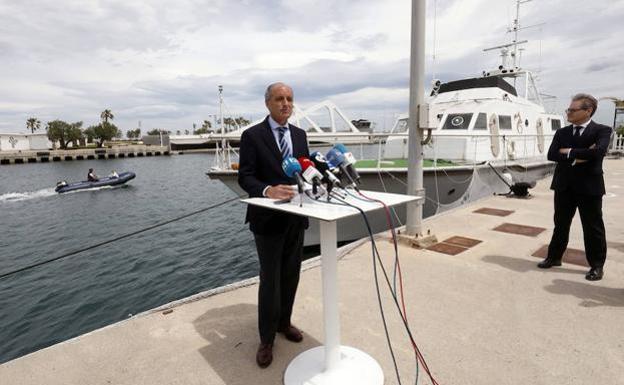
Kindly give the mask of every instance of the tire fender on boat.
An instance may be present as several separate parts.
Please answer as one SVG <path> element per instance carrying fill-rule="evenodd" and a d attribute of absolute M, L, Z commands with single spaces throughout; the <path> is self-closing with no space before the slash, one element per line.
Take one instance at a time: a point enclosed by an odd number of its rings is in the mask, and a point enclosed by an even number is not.
<path fill-rule="evenodd" d="M 543 122 L 541 117 L 539 118 L 538 118 L 536 123 L 537 139 L 537 144 L 539 152 L 542 153 L 544 152 L 545 143 L 543 126 Z"/>
<path fill-rule="evenodd" d="M 497 115 L 494 113 L 491 114 L 488 122 L 488 126 L 490 131 L 490 139 L 491 143 L 490 145 L 492 154 L 494 157 L 498 157 L 500 150 L 500 136 L 499 132 L 498 119 Z"/>
<path fill-rule="evenodd" d="M 520 112 L 518 112 L 515 114 L 516 122 L 516 129 L 519 134 L 521 134 L 523 131 L 524 127 L 522 118 Z"/>
<path fill-rule="evenodd" d="M 511 160 L 514 160 L 516 157 L 516 145 L 515 147 L 516 142 L 512 140 L 508 140 L 507 143 L 506 149 L 507 153 L 507 158 Z"/>

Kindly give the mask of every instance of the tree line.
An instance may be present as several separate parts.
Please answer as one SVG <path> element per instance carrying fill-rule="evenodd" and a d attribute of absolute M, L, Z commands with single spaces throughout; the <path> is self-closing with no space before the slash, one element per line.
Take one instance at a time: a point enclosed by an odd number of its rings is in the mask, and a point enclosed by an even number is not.
<path fill-rule="evenodd" d="M 79 146 L 81 142 L 96 143 L 97 147 L 102 147 L 105 141 L 109 141 L 115 138 L 122 139 L 122 133 L 116 125 L 110 122 L 114 117 L 110 109 L 106 109 L 100 113 L 101 123 L 82 129 L 83 122 L 81 121 L 71 123 L 60 120 L 47 121 L 45 129 L 49 140 L 53 142 L 58 142 L 61 149 L 66 149 L 70 143 L 75 147 Z M 229 117 L 224 117 L 223 122 L 224 128 L 228 131 L 247 125 L 251 122 L 243 117 L 233 118 Z M 210 121 L 204 120 L 201 127 L 196 130 L 194 123 L 192 133 L 196 135 L 214 132 Z M 41 128 L 41 121 L 34 117 L 27 118 L 26 126 L 32 133 Z M 141 136 L 141 128 L 127 130 L 126 135 L 128 139 L 139 139 Z M 170 134 L 171 132 L 167 130 L 154 128 L 146 133 L 150 135 Z M 190 134 L 189 130 L 184 130 L 185 134 Z M 180 135 L 182 131 L 178 130 L 176 134 Z"/>
<path fill-rule="evenodd" d="M 121 138 L 122 134 L 115 124 L 108 121 L 115 119 L 110 109 L 105 109 L 100 115 L 101 121 L 99 124 L 90 126 L 84 129 L 82 127 L 84 122 L 80 121 L 71 123 L 57 119 L 46 123 L 45 129 L 49 140 L 53 142 L 58 142 L 61 149 L 66 149 L 70 143 L 75 147 L 86 140 L 89 144 L 95 142 L 98 147 L 102 147 L 104 142 L 116 138 Z M 36 118 L 32 117 L 27 119 L 26 126 L 32 133 L 41 128 L 41 122 Z"/>

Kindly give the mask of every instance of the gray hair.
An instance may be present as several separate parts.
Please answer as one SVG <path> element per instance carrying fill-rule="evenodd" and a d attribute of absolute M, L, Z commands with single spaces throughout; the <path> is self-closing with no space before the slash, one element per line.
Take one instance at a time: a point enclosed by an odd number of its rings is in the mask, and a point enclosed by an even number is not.
<path fill-rule="evenodd" d="M 284 86 L 290 88 L 292 92 L 292 88 L 286 84 L 282 82 L 276 82 L 271 84 L 266 88 L 266 89 L 264 97 L 265 97 L 265 102 L 267 102 L 270 100 L 271 94 L 273 88 L 279 86 Z"/>
<path fill-rule="evenodd" d="M 597 109 L 597 99 L 591 95 L 590 94 L 582 93 L 578 93 L 572 97 L 572 101 L 581 101 L 581 105 L 583 109 L 587 109 L 591 108 L 592 110 L 590 117 L 594 115 Z"/>

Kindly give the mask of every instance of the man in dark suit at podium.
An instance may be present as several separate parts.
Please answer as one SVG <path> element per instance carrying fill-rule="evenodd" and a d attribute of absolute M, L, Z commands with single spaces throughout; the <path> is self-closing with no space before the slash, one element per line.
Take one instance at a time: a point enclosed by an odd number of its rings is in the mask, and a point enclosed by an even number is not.
<path fill-rule="evenodd" d="M 610 127 L 596 123 L 590 119 L 597 109 L 597 100 L 589 94 L 578 94 L 573 97 L 569 107 L 566 111 L 568 120 L 572 125 L 561 128 L 555 134 L 548 153 L 548 159 L 557 162 L 551 186 L 554 191 L 554 231 L 549 245 L 547 258 L 537 265 L 541 268 L 548 268 L 561 265 L 562 257 L 568 245 L 570 225 L 578 207 L 583 230 L 585 251 L 590 269 L 585 278 L 591 281 L 602 280 L 607 248 L 605 230 L 602 214 L 602 197 L 605 193 L 602 163 L 608 149 L 612 130 Z"/>
<path fill-rule="evenodd" d="M 256 356 L 257 364 L 263 368 L 269 366 L 272 361 L 272 351 L 274 339 L 277 332 L 282 333 L 289 341 L 300 342 L 303 338 L 302 332 L 291 324 L 291 315 L 299 278 L 303 250 L 304 232 L 308 225 L 307 218 L 250 205 L 247 209 L 246 219 L 254 236 L 260 264 L 260 278 L 258 300 L 258 323 L 260 338 L 260 343 Z M 265 197 L 275 199 L 292 199 L 296 193 L 292 186 L 297 182 L 287 177 L 282 168 L 282 160 L 290 156 L 297 158 L 302 156 L 309 157 L 309 150 L 305 131 L 288 123 L 293 107 L 293 90 L 285 83 L 275 83 L 268 86 L 265 95 L 265 103 L 270 113 L 264 121 L 244 131 L 241 137 L 240 148 L 240 162 L 238 176 L 239 185 L 252 197 Z"/>

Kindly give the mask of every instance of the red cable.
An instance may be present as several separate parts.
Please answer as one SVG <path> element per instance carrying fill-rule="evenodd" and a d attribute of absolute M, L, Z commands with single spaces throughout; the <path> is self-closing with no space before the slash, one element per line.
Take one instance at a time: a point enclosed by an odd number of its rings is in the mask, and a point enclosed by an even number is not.
<path fill-rule="evenodd" d="M 410 336 L 410 341 L 415 352 L 417 359 L 421 364 L 423 368 L 428 375 L 433 385 L 439 385 L 437 381 L 433 377 L 423 356 L 414 340 Z M 399 279 L 400 293 L 401 297 L 402 309 L 402 313 L 401 315 L 409 329 L 409 326 L 404 298 L 402 276 L 398 254 L 398 251 L 396 260 Z M 359 195 L 369 200 L 374 201 L 380 203 L 384 207 L 389 228 L 393 229 L 391 217 L 389 209 L 387 205 L 383 201 L 373 198 L 368 197 L 362 193 L 363 192 L 358 191 Z M 395 232 L 391 230 L 392 237 L 396 245 L 396 241 L 397 243 Z"/>

